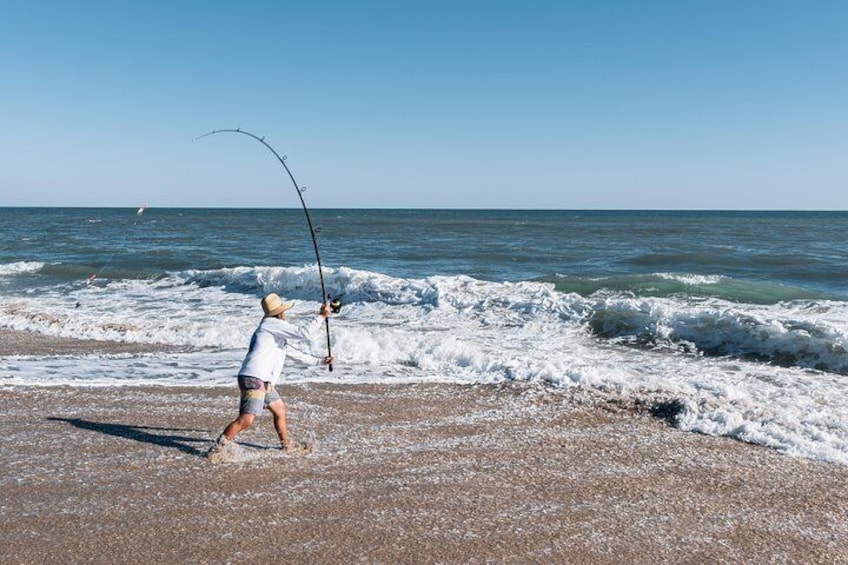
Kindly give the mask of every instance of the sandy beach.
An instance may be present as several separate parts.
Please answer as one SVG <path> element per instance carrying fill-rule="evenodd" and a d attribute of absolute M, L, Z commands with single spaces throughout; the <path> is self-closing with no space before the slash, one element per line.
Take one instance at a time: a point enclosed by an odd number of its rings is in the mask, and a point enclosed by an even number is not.
<path fill-rule="evenodd" d="M 117 388 L 0 387 L 0 406 L 7 426 L 0 459 L 2 562 L 8 563 L 524 563 L 848 563 L 848 467 L 796 458 L 742 442 L 678 431 L 644 409 L 585 391 L 552 391 L 520 386 L 402 385 L 348 385 L 339 383 L 279 387 L 290 408 L 290 429 L 295 439 L 312 444 L 312 453 L 277 451 L 270 416 L 264 414 L 253 429 L 240 436 L 239 460 L 213 464 L 201 455 L 237 410 L 236 388 L 121 387 Z M 44 342 L 18 334 L 18 352 L 39 351 Z"/>

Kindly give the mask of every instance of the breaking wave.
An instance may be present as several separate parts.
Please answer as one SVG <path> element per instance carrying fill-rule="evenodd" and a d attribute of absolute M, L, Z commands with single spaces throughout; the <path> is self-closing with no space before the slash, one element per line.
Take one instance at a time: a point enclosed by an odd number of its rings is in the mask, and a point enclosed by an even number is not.
<path fill-rule="evenodd" d="M 331 321 L 338 370 L 331 376 L 353 382 L 398 382 L 408 380 L 487 383 L 517 380 L 557 388 L 577 385 L 626 397 L 671 399 L 675 404 L 674 424 L 684 429 L 728 436 L 808 457 L 848 463 L 848 306 L 844 302 L 808 298 L 769 303 L 747 303 L 702 294 L 699 289 L 736 283 L 730 278 L 656 274 L 651 283 L 663 281 L 696 291 L 647 295 L 601 283 L 565 292 L 561 281 L 487 282 L 463 275 L 405 278 L 342 267 L 324 269 L 327 292 L 343 301 L 342 313 Z M 90 285 L 59 285 L 38 295 L 0 298 L 0 327 L 33 331 L 49 335 L 172 345 L 190 348 L 188 353 L 91 360 L 0 360 L 5 382 L 17 382 L 31 373 L 40 382 L 68 384 L 103 383 L 228 384 L 261 312 L 258 298 L 272 290 L 297 303 L 291 314 L 297 322 L 317 313 L 320 293 L 316 265 L 299 267 L 260 266 L 178 271 L 147 279 L 112 280 Z M 327 343 L 322 335 L 304 346 L 317 355 Z M 313 373 L 291 373 L 289 380 L 331 378 Z M 12 272 L 43 268 L 34 263 L 15 263 Z"/>

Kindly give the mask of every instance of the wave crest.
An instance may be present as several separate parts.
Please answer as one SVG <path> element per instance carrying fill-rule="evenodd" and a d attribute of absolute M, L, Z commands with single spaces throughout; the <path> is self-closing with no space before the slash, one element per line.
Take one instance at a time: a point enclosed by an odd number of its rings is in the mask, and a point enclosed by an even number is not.
<path fill-rule="evenodd" d="M 27 273 L 35 273 L 43 269 L 45 265 L 43 262 L 31 261 L 20 261 L 4 264 L 0 264 L 0 276 L 9 276 Z"/>
<path fill-rule="evenodd" d="M 661 296 L 634 296 L 628 291 L 599 290 L 588 296 L 562 290 L 550 282 L 486 282 L 467 276 L 435 276 L 419 279 L 398 278 L 379 273 L 343 267 L 323 269 L 327 293 L 349 305 L 373 305 L 378 308 L 405 306 L 441 313 L 449 319 L 460 314 L 486 326 L 526 326 L 546 320 L 556 324 L 554 331 L 565 331 L 578 327 L 597 337 L 614 343 L 646 348 L 669 349 L 697 355 L 736 357 L 790 367 L 812 369 L 848 375 L 848 336 L 845 329 L 848 318 L 848 304 L 819 300 L 800 300 L 770 304 L 737 303 L 718 298 L 698 298 L 685 295 Z M 274 290 L 289 299 L 317 302 L 321 295 L 316 265 L 300 267 L 243 267 L 183 273 L 186 284 L 219 287 L 227 291 L 260 295 Z M 677 285 L 716 285 L 728 283 L 724 277 L 692 277 L 666 274 L 653 276 L 652 280 L 666 279 Z M 406 323 L 419 324 L 426 314 L 409 313 Z"/>

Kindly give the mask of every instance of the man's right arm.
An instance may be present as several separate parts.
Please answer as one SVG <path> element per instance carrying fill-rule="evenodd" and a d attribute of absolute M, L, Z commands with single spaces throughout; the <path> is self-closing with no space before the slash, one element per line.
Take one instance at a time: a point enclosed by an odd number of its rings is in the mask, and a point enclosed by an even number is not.
<path fill-rule="evenodd" d="M 321 311 L 315 319 L 301 326 L 296 326 L 288 322 L 284 322 L 272 330 L 278 333 L 287 340 L 308 340 L 320 327 L 329 314 L 328 308 L 326 304 L 322 306 Z"/>

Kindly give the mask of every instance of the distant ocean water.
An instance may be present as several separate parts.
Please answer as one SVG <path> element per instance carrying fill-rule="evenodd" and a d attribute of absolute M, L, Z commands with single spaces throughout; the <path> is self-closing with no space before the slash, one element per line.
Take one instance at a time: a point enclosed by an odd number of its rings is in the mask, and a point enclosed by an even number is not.
<path fill-rule="evenodd" d="M 313 210 L 328 292 L 344 301 L 343 313 L 331 321 L 336 372 L 287 370 L 289 381 L 340 379 L 345 382 L 536 382 L 549 387 L 581 386 L 627 397 L 664 397 L 679 400 L 677 423 L 683 429 L 728 436 L 811 458 L 848 463 L 848 212 L 483 211 L 453 210 Z M 186 209 L 88 209 L 0 208 L 0 327 L 33 331 L 49 335 L 179 345 L 189 350 L 179 353 L 62 358 L 0 357 L 0 384 L 79 385 L 111 384 L 230 385 L 260 312 L 258 298 L 271 290 L 297 302 L 295 316 L 305 317 L 317 310 L 320 296 L 315 258 L 302 210 Z M 326 338 L 318 335 L 310 346 L 321 354 Z"/>

